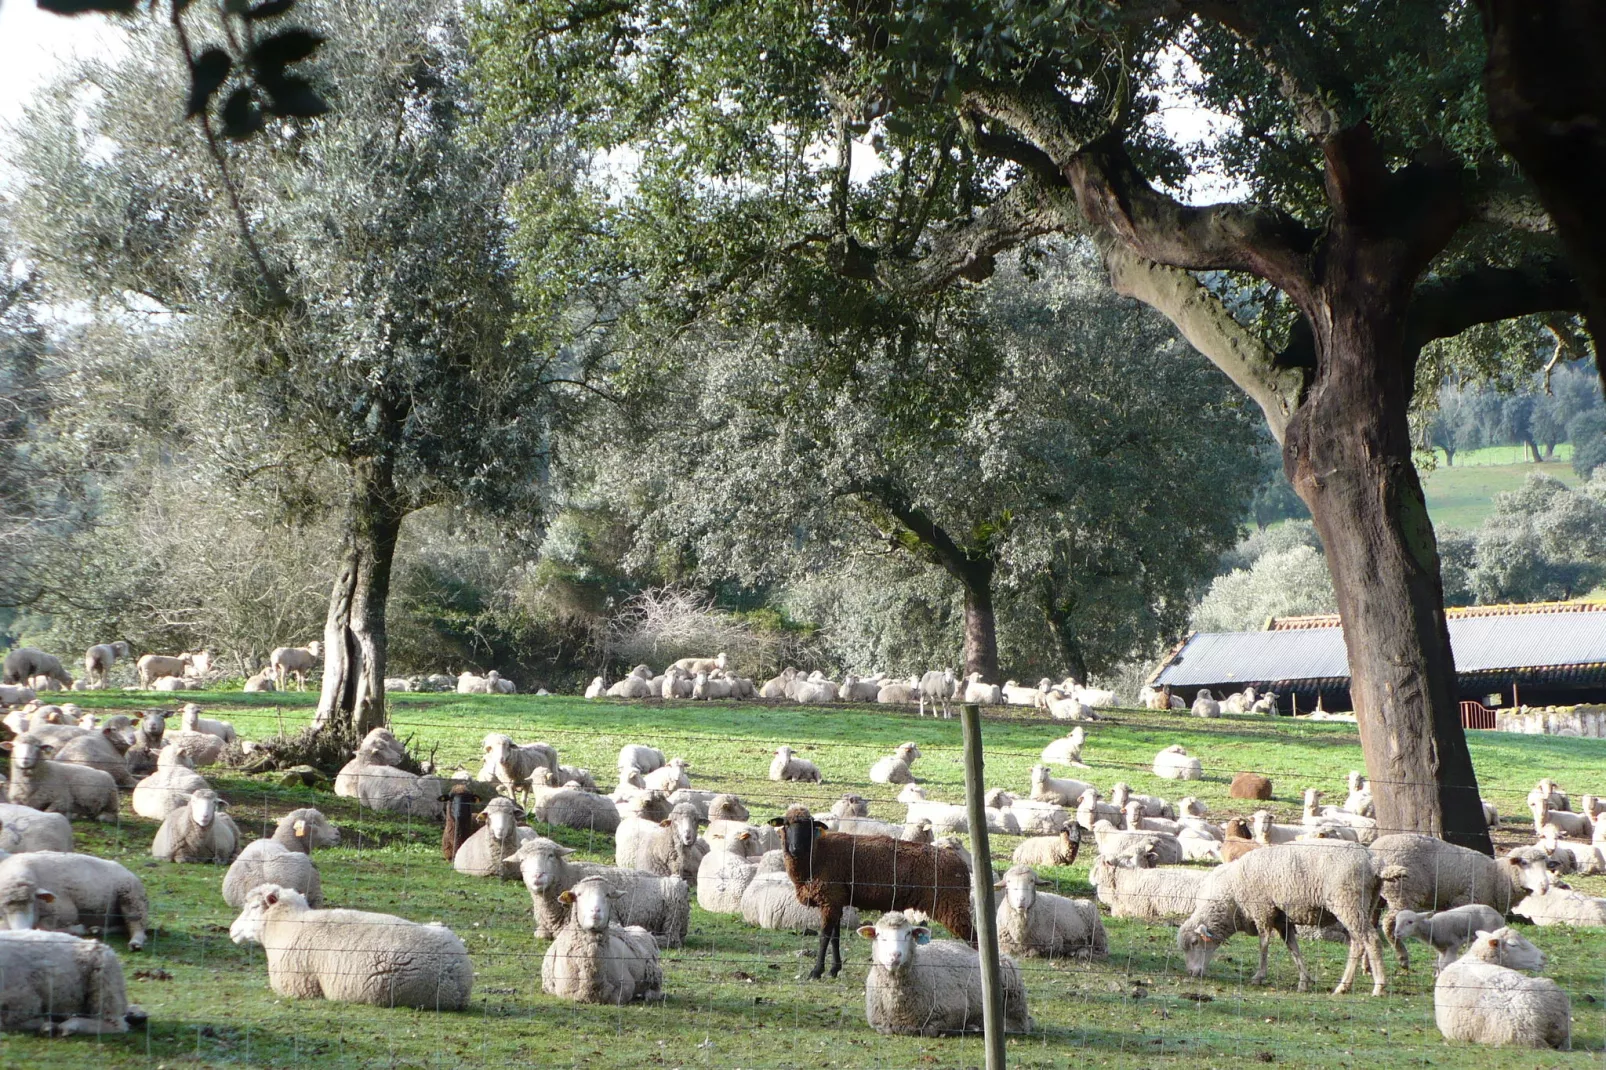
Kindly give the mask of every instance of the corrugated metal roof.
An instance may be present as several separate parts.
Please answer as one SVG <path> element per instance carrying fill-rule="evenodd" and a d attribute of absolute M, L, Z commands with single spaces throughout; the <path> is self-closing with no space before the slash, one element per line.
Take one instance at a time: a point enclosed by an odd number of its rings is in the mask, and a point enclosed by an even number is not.
<path fill-rule="evenodd" d="M 1526 616 L 1583 613 L 1606 613 L 1606 602 L 1541 602 L 1452 607 L 1446 607 L 1446 619 L 1452 622 L 1462 618 Z M 1266 629 L 1278 631 L 1333 627 L 1340 625 L 1339 614 L 1319 614 L 1302 616 L 1272 617 Z"/>
<path fill-rule="evenodd" d="M 1350 676 L 1341 628 L 1308 624 L 1296 628 L 1242 633 L 1194 633 L 1156 675 L 1153 684 L 1185 687 L 1237 681 L 1321 679 Z M 1492 615 L 1461 615 L 1447 621 L 1458 673 L 1469 673 L 1606 665 L 1606 611 Z"/>

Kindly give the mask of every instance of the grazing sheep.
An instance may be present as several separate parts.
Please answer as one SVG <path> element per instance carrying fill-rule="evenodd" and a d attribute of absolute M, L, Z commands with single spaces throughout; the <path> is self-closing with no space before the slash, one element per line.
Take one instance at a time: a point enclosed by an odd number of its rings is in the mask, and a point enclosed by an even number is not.
<path fill-rule="evenodd" d="M 917 744 L 911 741 L 900 744 L 892 754 L 878 759 L 872 766 L 869 773 L 871 783 L 892 784 L 903 784 L 916 782 L 911 771 L 912 763 L 922 755 Z"/>
<path fill-rule="evenodd" d="M 44 811 L 111 821 L 116 819 L 119 804 L 117 783 L 109 773 L 85 766 L 49 761 L 55 749 L 49 744 L 38 743 L 27 735 L 12 741 L 0 743 L 0 750 L 11 755 L 8 797 L 10 802 Z"/>
<path fill-rule="evenodd" d="M 131 797 L 131 807 L 137 815 L 159 821 L 164 819 L 170 811 L 185 806 L 192 792 L 209 788 L 208 782 L 191 767 L 189 758 L 177 749 L 165 748 L 158 755 L 156 771 L 136 784 Z"/>
<path fill-rule="evenodd" d="M 791 747 L 783 745 L 777 748 L 769 769 L 769 779 L 773 781 L 792 781 L 822 783 L 823 779 L 817 766 L 811 761 L 795 756 Z"/>
<path fill-rule="evenodd" d="M 1165 748 L 1156 755 L 1153 765 L 1154 775 L 1163 779 L 1184 780 L 1202 780 L 1202 764 L 1198 758 L 1189 756 L 1180 743 Z"/>
<path fill-rule="evenodd" d="M 1086 737 L 1085 731 L 1079 724 L 1067 736 L 1054 740 L 1044 748 L 1040 755 L 1040 761 L 1045 764 L 1054 763 L 1070 765 L 1074 767 L 1087 768 L 1080 758 Z"/>
<path fill-rule="evenodd" d="M 1016 864 L 994 886 L 1006 894 L 997 909 L 997 929 L 1000 950 L 1006 953 L 1031 957 L 1060 957 L 1105 958 L 1108 954 L 1107 937 L 1095 905 L 1091 902 L 1038 891 L 1040 885 L 1046 886 L 1048 882 L 1040 882 L 1032 866 Z"/>
<path fill-rule="evenodd" d="M 655 825 L 649 822 L 622 822 L 616 838 L 616 863 L 623 868 L 631 868 L 665 877 L 677 876 L 692 884 L 708 848 L 699 838 L 695 809 L 686 805 L 677 805 L 667 818 Z"/>
<path fill-rule="evenodd" d="M 259 885 L 274 884 L 301 892 L 313 908 L 323 905 L 320 876 L 309 855 L 288 848 L 272 839 L 257 839 L 242 849 L 223 878 L 222 895 L 228 906 L 237 909 L 242 908 L 250 891 Z"/>
<path fill-rule="evenodd" d="M 1541 970 L 1546 959 L 1533 945 L 1508 928 L 1478 932 L 1465 954 L 1441 971 L 1434 987 L 1435 1021 L 1444 1038 L 1494 1046 L 1571 1049 L 1571 1006 L 1567 994 L 1551 979 L 1525 977 L 1519 970 Z"/>
<path fill-rule="evenodd" d="M 132 736 L 116 724 L 108 723 L 57 745 L 52 757 L 53 761 L 98 769 L 109 774 L 120 788 L 132 788 L 136 782 L 128 767 L 125 754 L 132 744 Z M 126 722 L 127 718 L 118 718 L 114 720 Z"/>
<path fill-rule="evenodd" d="M 286 691 L 288 678 L 293 674 L 297 683 L 297 689 L 304 691 L 306 675 L 322 655 L 322 643 L 314 640 L 305 647 L 280 647 L 273 650 L 269 657 L 269 666 L 273 671 L 278 691 Z"/>
<path fill-rule="evenodd" d="M 1253 853 L 1211 872 L 1199 886 L 1196 908 L 1178 931 L 1178 946 L 1185 956 L 1190 977 L 1202 977 L 1214 953 L 1236 932 L 1256 932 L 1260 939 L 1260 961 L 1251 983 L 1265 982 L 1269 945 L 1274 935 L 1282 934 L 1299 972 L 1298 991 L 1308 991 L 1310 979 L 1294 926 L 1342 924 L 1350 935 L 1346 967 L 1333 995 L 1348 993 L 1363 958 L 1370 963 L 1374 995 L 1382 995 L 1386 985 L 1380 944 L 1373 921 L 1381 887 L 1378 868 L 1369 850 L 1359 845 L 1336 840 L 1330 844 L 1290 844 Z"/>
<path fill-rule="evenodd" d="M 1230 798 L 1263 801 L 1270 801 L 1273 796 L 1273 785 L 1269 778 L 1261 774 L 1249 772 L 1240 772 L 1234 776 L 1230 784 L 1228 793 Z"/>
<path fill-rule="evenodd" d="M 37 689 L 40 685 L 36 682 L 40 677 L 55 682 L 65 689 L 73 689 L 74 678 L 67 673 L 59 659 L 35 648 L 21 647 L 6 653 L 0 673 L 0 683 L 15 685 L 32 685 Z"/>
<path fill-rule="evenodd" d="M 130 1024 L 142 1024 L 146 1016 L 139 1007 L 128 1003 L 121 963 L 114 951 L 99 941 L 82 939 L 65 933 L 33 931 L 0 931 L 0 1032 L 23 1032 L 62 1036 L 126 1033 Z"/>
<path fill-rule="evenodd" d="M 1578 927 L 1606 927 L 1606 898 L 1592 897 L 1554 886 L 1544 892 L 1530 895 L 1512 906 L 1511 912 L 1542 927 L 1563 925 Z"/>
<path fill-rule="evenodd" d="M 936 717 L 939 706 L 943 719 L 949 719 L 952 715 L 949 705 L 956 683 L 955 674 L 950 670 L 929 670 L 921 676 L 918 683 L 919 708 L 918 715 L 924 718 L 928 702 L 932 708 L 932 715 Z"/>
<path fill-rule="evenodd" d="M 978 952 L 957 940 L 932 941 L 928 926 L 913 923 L 901 911 L 885 912 L 875 925 L 860 927 L 859 934 L 872 941 L 872 964 L 865 981 L 867 1023 L 880 1034 L 938 1036 L 982 1029 L 983 989 Z M 1025 987 L 1014 959 L 1000 955 L 1000 982 L 1003 989 L 1004 1027 L 1007 1032 L 1029 1033 L 1034 1025 L 1028 1013 Z"/>
<path fill-rule="evenodd" d="M 613 919 L 615 902 L 626 894 L 599 878 L 589 876 L 558 897 L 572 907 L 569 921 L 558 933 L 542 959 L 542 988 L 545 993 L 585 1003 L 624 1004 L 636 999 L 653 1000 L 661 998 L 662 976 L 656 943 L 643 927 L 615 925 Z"/>
<path fill-rule="evenodd" d="M 832 977 L 840 973 L 840 927 L 844 908 L 893 910 L 916 909 L 930 914 L 963 941 L 973 940 L 968 868 L 958 854 L 937 847 L 888 838 L 851 836 L 830 832 L 803 807 L 796 804 L 770 823 L 783 829 L 783 855 L 800 903 L 820 908 L 820 936 L 812 980 L 821 977 L 828 945 L 833 951 Z"/>
<path fill-rule="evenodd" d="M 179 863 L 204 862 L 229 863 L 239 851 L 240 839 L 238 828 L 229 816 L 219 811 L 227 805 L 209 788 L 195 791 L 190 795 L 187 806 L 170 811 L 165 817 L 152 842 L 151 855 L 157 859 Z"/>
<path fill-rule="evenodd" d="M 90 855 L 50 851 L 36 851 L 12 856 L 0 862 L 0 909 L 10 930 L 41 929 L 76 932 L 127 930 L 129 950 L 140 951 L 145 944 L 148 901 L 142 882 L 120 863 Z"/>
<path fill-rule="evenodd" d="M 0 802 L 0 850 L 9 854 L 37 851 L 53 851 L 69 853 L 73 850 L 71 821 L 63 814 L 42 812 L 31 807 Z"/>
<path fill-rule="evenodd" d="M 185 755 L 198 768 L 216 764 L 222 759 L 227 749 L 227 744 L 217 736 L 207 733 L 180 730 L 163 734 L 163 750 L 174 750 Z"/>
<path fill-rule="evenodd" d="M 477 809 L 484 800 L 465 784 L 454 784 L 449 791 L 441 796 L 439 801 L 445 804 L 445 824 L 443 829 L 441 847 L 445 861 L 452 861 L 461 847 L 475 831 Z"/>
<path fill-rule="evenodd" d="M 233 743 L 237 738 L 237 733 L 230 722 L 200 717 L 201 707 L 193 703 L 186 703 L 181 710 L 181 726 L 184 731 L 208 734 L 215 736 L 226 743 Z"/>
<path fill-rule="evenodd" d="M 92 689 L 105 687 L 108 673 L 118 659 L 131 657 L 131 649 L 128 643 L 123 641 L 116 641 L 109 644 L 99 644 L 89 647 L 84 657 L 85 681 L 88 687 Z"/>
<path fill-rule="evenodd" d="M 157 681 L 166 678 L 183 678 L 186 668 L 192 664 L 192 656 L 186 653 L 175 657 L 152 654 L 143 655 L 136 663 L 139 687 L 149 691 Z"/>
<path fill-rule="evenodd" d="M 601 878 L 625 895 L 615 903 L 615 920 L 621 924 L 642 926 L 652 933 L 659 948 L 681 947 L 689 927 L 690 895 L 688 882 L 678 877 L 663 877 L 633 869 L 568 860 L 575 850 L 538 836 L 522 844 L 514 856 L 524 883 L 531 896 L 536 938 L 551 939 L 570 919 L 570 905 L 559 898 L 583 878 Z"/>
<path fill-rule="evenodd" d="M 1542 894 L 1551 887 L 1548 856 L 1534 848 L 1513 850 L 1506 858 L 1495 859 L 1473 850 L 1456 846 L 1432 837 L 1411 832 L 1381 836 L 1369 848 L 1379 860 L 1379 871 L 1383 877 L 1382 894 L 1386 907 L 1381 920 L 1382 931 L 1394 947 L 1402 969 L 1409 969 L 1409 955 L 1404 943 L 1393 934 L 1394 920 L 1400 910 L 1436 910 L 1481 902 L 1504 914 L 1531 892 Z"/>
<path fill-rule="evenodd" d="M 519 875 L 518 863 L 512 859 L 522 843 L 536 837 L 534 830 L 520 826 L 526 813 L 509 799 L 498 797 L 489 801 L 475 819 L 481 827 L 460 846 L 453 859 L 453 867 L 457 872 L 473 876 L 513 879 Z"/>
<path fill-rule="evenodd" d="M 1479 931 L 1493 932 L 1502 927 L 1504 922 L 1503 916 L 1492 908 L 1482 904 L 1468 904 L 1452 909 L 1429 913 L 1406 910 L 1399 911 L 1394 922 L 1396 936 L 1402 941 L 1415 937 L 1434 947 L 1438 954 L 1437 969 L 1442 970 L 1457 958 L 1466 944 L 1472 940 Z"/>
<path fill-rule="evenodd" d="M 1197 693 L 1191 709 L 1192 715 L 1196 717 L 1211 719 L 1219 718 L 1222 713 L 1221 705 L 1209 689 L 1201 689 Z"/>
<path fill-rule="evenodd" d="M 1071 806 L 1075 806 L 1086 792 L 1094 788 L 1090 783 L 1068 778 L 1055 778 L 1047 767 L 1041 764 L 1032 766 L 1031 775 L 1031 791 L 1030 796 L 1033 800 Z"/>
<path fill-rule="evenodd" d="M 391 915 L 344 909 L 311 909 L 302 893 L 272 884 L 253 888 L 229 932 L 234 944 L 258 943 L 265 949 L 270 987 L 278 995 L 294 998 L 317 998 L 390 1007 L 405 1006 L 428 1010 L 466 1010 L 473 981 L 472 965 L 461 939 L 440 923 L 421 924 Z"/>
<path fill-rule="evenodd" d="M 490 733 L 484 737 L 482 766 L 476 779 L 504 786 L 509 793 L 530 791 L 532 775 L 537 768 L 544 768 L 556 777 L 559 767 L 557 752 L 549 743 L 541 742 L 517 745 L 508 734 Z"/>

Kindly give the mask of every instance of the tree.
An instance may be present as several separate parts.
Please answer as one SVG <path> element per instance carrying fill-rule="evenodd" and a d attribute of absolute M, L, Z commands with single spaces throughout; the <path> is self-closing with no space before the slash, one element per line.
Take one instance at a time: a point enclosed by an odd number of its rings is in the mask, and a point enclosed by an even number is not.
<path fill-rule="evenodd" d="M 1412 458 L 1407 414 L 1422 349 L 1482 323 L 1582 306 L 1580 290 L 1528 188 L 1495 151 L 1478 96 L 1484 42 L 1476 16 L 1459 3 L 1387 2 L 1366 7 L 1196 3 L 821 5 L 801 19 L 789 6 L 706 4 L 597 5 L 574 13 L 555 1 L 486 9 L 486 72 L 509 113 L 561 104 L 587 117 L 580 135 L 599 149 L 628 145 L 639 155 L 643 207 L 672 191 L 679 231 L 646 259 L 638 275 L 675 289 L 683 309 L 786 256 L 807 256 L 897 293 L 930 290 L 986 277 L 1000 251 L 1051 233 L 1090 232 L 1100 244 L 1114 287 L 1160 310 L 1259 405 L 1284 449 L 1286 471 L 1322 531 L 1344 627 L 1368 767 L 1380 789 L 1380 820 L 1490 850 L 1457 708 L 1436 549 Z M 1176 145 L 1153 120 L 1162 93 L 1179 94 L 1236 119 L 1237 127 L 1209 146 Z M 1173 195 L 1198 168 L 1224 170 L 1249 190 L 1243 202 L 1193 206 Z M 886 169 L 865 182 L 853 180 L 854 136 L 865 138 Z M 1171 78 L 1177 54 L 1193 65 Z"/>
<path fill-rule="evenodd" d="M 1599 467 L 1606 464 L 1606 411 L 1595 409 L 1580 413 L 1572 418 L 1567 425 L 1568 440 L 1573 446 L 1572 467 L 1581 478 L 1590 478 Z"/>
<path fill-rule="evenodd" d="M 1586 593 L 1606 579 L 1606 505 L 1590 494 L 1572 491 L 1562 482 L 1543 475 L 1530 475 L 1519 490 L 1496 495 L 1496 508 L 1478 532 L 1469 582 L 1479 604 L 1573 599 Z"/>
<path fill-rule="evenodd" d="M 1193 626 L 1196 630 L 1213 632 L 1261 630 L 1271 617 L 1332 613 L 1336 607 L 1329 571 L 1319 551 L 1307 546 L 1297 546 L 1291 549 L 1263 554 L 1249 568 L 1236 570 L 1215 579 L 1194 612 Z"/>
<path fill-rule="evenodd" d="M 157 32 L 134 33 L 130 59 L 116 67 L 90 69 L 105 97 L 81 102 L 65 86 L 30 111 L 17 163 L 30 178 L 23 200 L 24 236 L 59 299 L 89 302 L 113 345 L 129 345 L 129 302 L 164 321 L 162 342 L 179 420 L 162 430 L 186 461 L 304 508 L 338 510 L 343 541 L 325 623 L 326 662 L 317 723 L 344 738 L 383 723 L 387 601 L 396 542 L 405 516 L 432 503 L 458 502 L 513 515 L 531 509 L 540 480 L 550 386 L 565 373 L 533 321 L 522 331 L 501 206 L 511 180 L 536 148 L 524 126 L 499 139 L 469 137 L 477 113 L 462 77 L 465 58 L 454 9 L 419 0 L 381 10 L 349 5 L 329 10 L 320 26 L 338 41 L 308 73 L 337 85 L 338 112 L 323 121 L 286 120 L 240 151 L 241 183 L 270 270 L 257 272 L 239 246 L 229 197 L 203 180 L 206 137 L 178 126 L 168 106 L 175 75 L 169 44 Z"/>

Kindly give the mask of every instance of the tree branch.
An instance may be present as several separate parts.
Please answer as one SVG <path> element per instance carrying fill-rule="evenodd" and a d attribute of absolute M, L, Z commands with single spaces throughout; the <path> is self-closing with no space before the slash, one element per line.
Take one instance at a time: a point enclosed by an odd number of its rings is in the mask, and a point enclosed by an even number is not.
<path fill-rule="evenodd" d="M 1278 84 L 1282 96 L 1293 108 L 1307 134 L 1319 142 L 1337 135 L 1346 126 L 1345 113 L 1354 111 L 1354 87 L 1297 28 L 1296 22 L 1285 12 L 1267 17 L 1256 0 L 1202 0 L 1187 5 L 1196 15 L 1216 23 L 1244 42 Z"/>
<path fill-rule="evenodd" d="M 990 554 L 960 546 L 930 514 L 911 503 L 886 480 L 871 480 L 851 483 L 844 489 L 847 493 L 873 502 L 886 510 L 913 535 L 927 552 L 932 563 L 942 568 L 968 588 L 978 584 L 989 584 L 997 563 Z"/>
<path fill-rule="evenodd" d="M 1408 345 L 1417 349 L 1431 341 L 1452 337 L 1473 326 L 1541 312 L 1580 312 L 1584 306 L 1584 297 L 1570 265 L 1557 257 L 1513 267 L 1480 266 L 1453 277 L 1428 279 L 1418 285 L 1407 314 L 1406 337 Z"/>

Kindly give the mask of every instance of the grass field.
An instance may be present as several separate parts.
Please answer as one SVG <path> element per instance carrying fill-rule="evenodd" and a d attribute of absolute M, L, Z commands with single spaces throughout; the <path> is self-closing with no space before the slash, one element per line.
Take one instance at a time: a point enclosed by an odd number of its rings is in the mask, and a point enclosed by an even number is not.
<path fill-rule="evenodd" d="M 983 1063 L 979 1040 L 880 1037 L 864 1020 L 865 942 L 845 935 L 843 976 L 833 982 L 801 981 L 813 938 L 752 930 L 733 918 L 694 910 L 687 947 L 665 953 L 665 1003 L 621 1008 L 580 1007 L 542 995 L 538 972 L 545 943 L 532 938 L 528 895 L 521 884 L 460 877 L 439 856 L 439 827 L 358 812 L 352 799 L 274 786 L 271 777 L 213 776 L 248 837 L 296 805 L 318 805 L 347 833 L 341 847 L 317 855 L 328 902 L 447 922 L 468 944 L 477 972 L 471 1011 L 447 1014 L 277 999 L 268 988 L 261 949 L 235 947 L 226 933 L 233 914 L 218 894 L 222 867 L 157 863 L 147 855 L 155 824 L 125 814 L 117 826 L 77 823 L 79 849 L 119 859 L 142 877 L 152 898 L 153 937 L 143 953 L 128 953 L 118 937 L 131 997 L 151 1014 L 147 1030 L 124 1037 L 51 1040 L 13 1036 L 0 1039 L 0 1066 L 19 1067 L 238 1065 L 343 1067 L 576 1066 L 599 1067 L 962 1067 Z M 1227 944 L 1202 982 L 1186 978 L 1175 950 L 1175 929 L 1107 918 L 1111 954 L 1104 963 L 1024 963 L 1036 1034 L 1009 1041 L 1015 1067 L 1210 1067 L 1269 1061 L 1283 1066 L 1580 1067 L 1602 1061 L 1606 1028 L 1606 935 L 1554 929 L 1524 931 L 1552 957 L 1548 971 L 1573 997 L 1575 1051 L 1564 1055 L 1447 1046 L 1433 1026 L 1431 976 L 1419 951 L 1413 973 L 1400 975 L 1390 954 L 1390 996 L 1327 996 L 1342 966 L 1342 945 L 1308 948 L 1319 990 L 1298 995 L 1287 952 L 1274 947 L 1269 987 L 1248 986 L 1257 948 L 1243 935 Z M 473 763 L 484 731 L 553 742 L 566 763 L 586 765 L 607 782 L 621 743 L 645 742 L 690 759 L 695 785 L 739 792 L 760 820 L 800 797 L 820 810 L 849 789 L 873 798 L 875 816 L 902 817 L 889 788 L 866 783 L 871 761 L 907 738 L 926 752 L 916 768 L 935 799 L 962 799 L 959 727 L 884 709 L 598 702 L 561 698 L 408 696 L 394 699 L 393 724 L 446 764 Z M 1226 798 L 1227 780 L 1242 768 L 1269 773 L 1277 786 L 1275 808 L 1292 818 L 1307 785 L 1341 792 L 1345 772 L 1361 764 L 1354 726 L 1246 718 L 1204 721 L 1120 710 L 1089 730 L 1087 779 L 1172 796 L 1183 794 L 1147 770 L 1156 750 L 1178 741 L 1205 760 L 1206 780 L 1188 787 L 1221 815 L 1243 809 Z M 1484 734 L 1471 740 L 1483 791 L 1506 814 L 1522 814 L 1525 791 L 1545 773 L 1575 792 L 1606 787 L 1606 742 Z M 1065 726 L 1013 717 L 986 723 L 987 783 L 1023 790 L 1039 750 Z M 312 696 L 222 694 L 198 699 L 252 738 L 306 722 Z M 787 741 L 821 766 L 828 783 L 794 792 L 765 780 L 770 751 Z M 589 857 L 612 861 L 611 837 L 561 830 L 556 835 Z M 1089 895 L 1087 854 L 1076 866 L 1047 872 L 1066 893 Z M 82 695 L 85 706 L 148 706 L 155 696 Z M 994 837 L 993 858 L 1005 865 L 1015 839 Z M 1574 886 L 1605 893 L 1606 882 L 1594 878 Z"/>
<path fill-rule="evenodd" d="M 1526 461 L 1524 447 L 1491 447 L 1457 453 L 1454 466 L 1446 464 L 1442 450 L 1437 453 L 1437 467 L 1422 474 L 1430 515 L 1437 529 L 1475 530 L 1492 511 L 1495 494 L 1518 489 L 1530 474 L 1546 474 L 1571 486 L 1579 482 L 1570 464 L 1570 445 L 1564 444 L 1557 449 L 1555 460 L 1536 464 Z"/>

